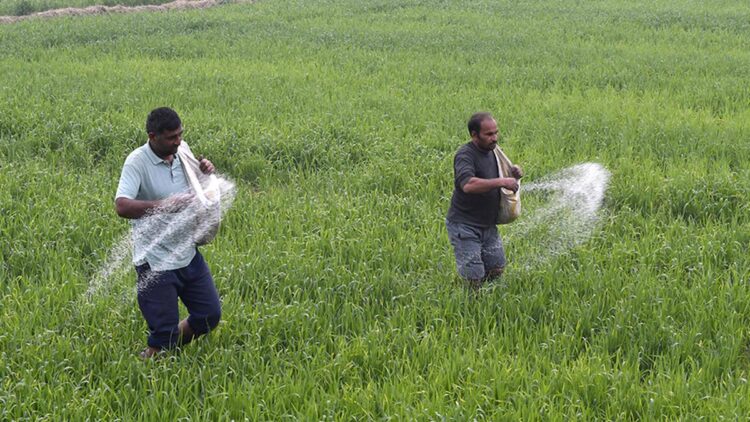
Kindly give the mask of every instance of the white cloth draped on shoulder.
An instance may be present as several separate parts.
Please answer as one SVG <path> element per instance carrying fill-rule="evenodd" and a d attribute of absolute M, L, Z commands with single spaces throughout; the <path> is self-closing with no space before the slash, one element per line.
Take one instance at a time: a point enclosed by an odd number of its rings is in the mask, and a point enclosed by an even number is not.
<path fill-rule="evenodd" d="M 221 193 L 217 177 L 212 174 L 208 175 L 201 172 L 199 160 L 193 154 L 189 147 L 183 142 L 178 149 L 177 153 L 182 164 L 188 182 L 197 199 L 196 203 L 195 228 L 193 235 L 195 245 L 203 245 L 212 241 L 219 229 L 221 218 Z"/>

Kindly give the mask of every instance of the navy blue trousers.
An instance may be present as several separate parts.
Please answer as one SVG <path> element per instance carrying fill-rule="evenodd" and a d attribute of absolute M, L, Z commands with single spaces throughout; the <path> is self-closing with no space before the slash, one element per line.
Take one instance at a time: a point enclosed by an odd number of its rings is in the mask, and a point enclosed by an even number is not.
<path fill-rule="evenodd" d="M 196 336 L 205 334 L 217 326 L 221 317 L 221 303 L 210 270 L 201 254 L 196 250 L 196 254 L 188 266 L 175 270 L 154 272 L 147 263 L 136 267 L 138 278 L 138 304 L 150 331 L 148 346 L 167 349 L 172 348 L 180 342 L 178 326 L 179 318 L 178 297 L 189 311 L 188 323 Z M 188 343 L 192 338 L 184 338 L 181 343 Z"/>

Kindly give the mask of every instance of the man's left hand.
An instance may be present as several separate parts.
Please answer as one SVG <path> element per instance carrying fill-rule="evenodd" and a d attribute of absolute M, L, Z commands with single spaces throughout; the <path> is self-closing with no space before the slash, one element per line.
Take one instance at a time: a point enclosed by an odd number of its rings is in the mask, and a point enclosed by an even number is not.
<path fill-rule="evenodd" d="M 200 169 L 204 174 L 212 174 L 215 170 L 215 168 L 211 161 L 207 159 L 203 158 L 202 157 L 199 161 Z"/>
<path fill-rule="evenodd" d="M 523 171 L 520 166 L 514 165 L 511 168 L 511 174 L 513 178 L 517 179 L 521 179 L 523 176 Z"/>

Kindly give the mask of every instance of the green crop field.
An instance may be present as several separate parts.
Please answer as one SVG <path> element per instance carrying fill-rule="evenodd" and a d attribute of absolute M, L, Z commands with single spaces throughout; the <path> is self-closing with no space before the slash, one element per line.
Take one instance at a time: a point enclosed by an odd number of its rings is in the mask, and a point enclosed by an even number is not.
<path fill-rule="evenodd" d="M 30 20 L 0 26 L 0 420 L 310 420 L 391 419 L 396 420 L 743 419 L 750 414 L 750 209 L 750 3 L 731 1 L 332 1 L 267 0 L 200 10 Z M 130 225 L 114 213 L 114 193 L 125 156 L 145 141 L 144 121 L 149 109 L 171 105 L 182 116 L 187 142 L 237 184 L 237 196 L 214 243 L 203 248 L 223 301 L 223 320 L 217 331 L 164 359 L 142 363 L 138 356 L 148 333 L 135 301 L 135 272 L 127 264 L 86 295 Z M 452 155 L 468 138 L 464 122 L 478 109 L 496 114 L 504 150 L 525 169 L 527 184 L 584 161 L 600 163 L 612 173 L 598 226 L 582 244 L 541 259 L 547 240 L 544 229 L 522 234 L 515 224 L 500 227 L 510 264 L 503 278 L 475 295 L 458 283 L 444 223 L 452 189 Z M 529 193 L 521 221 L 532 218 L 545 199 Z"/>

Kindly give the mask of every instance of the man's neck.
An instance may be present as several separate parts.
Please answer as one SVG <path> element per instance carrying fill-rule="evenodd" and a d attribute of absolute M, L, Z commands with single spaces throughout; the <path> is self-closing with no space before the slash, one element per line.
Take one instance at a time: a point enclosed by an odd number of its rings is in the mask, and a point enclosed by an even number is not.
<path fill-rule="evenodd" d="M 471 142 L 476 149 L 484 153 L 488 153 L 492 151 L 490 148 L 490 150 L 482 148 L 478 143 L 476 140 L 472 139 Z"/>
<path fill-rule="evenodd" d="M 151 143 L 151 141 L 148 142 L 149 147 L 153 153 L 163 160 L 171 164 L 173 160 L 174 156 L 174 154 L 163 155 L 156 151 L 153 147 Z"/>

